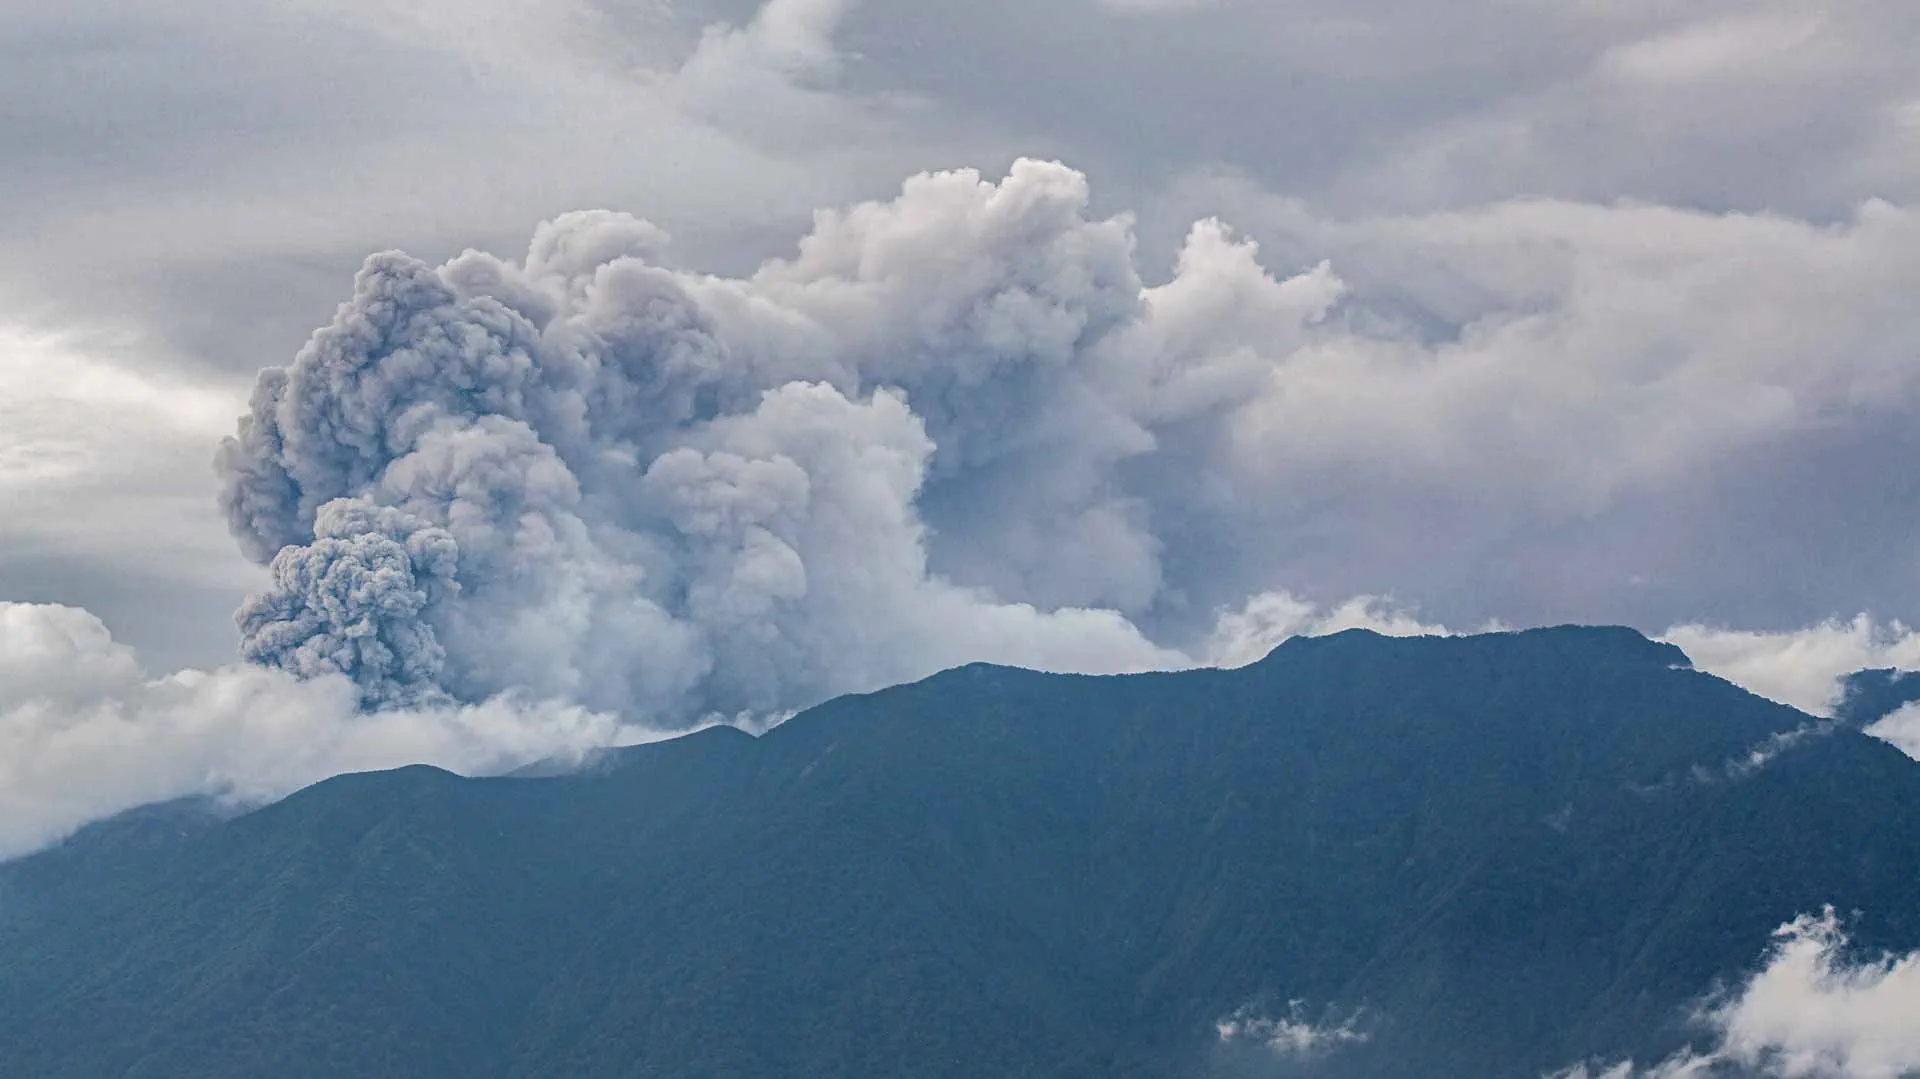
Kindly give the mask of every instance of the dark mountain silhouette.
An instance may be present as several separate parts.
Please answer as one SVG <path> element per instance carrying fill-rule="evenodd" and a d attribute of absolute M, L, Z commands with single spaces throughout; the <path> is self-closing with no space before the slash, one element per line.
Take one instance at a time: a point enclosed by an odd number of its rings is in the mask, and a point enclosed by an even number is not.
<path fill-rule="evenodd" d="M 1889 668 L 1877 668 L 1857 671 L 1843 679 L 1841 702 L 1835 710 L 1836 718 L 1851 725 L 1866 726 L 1893 713 L 1908 704 L 1920 700 L 1920 677 L 1914 677 L 1914 672 Z"/>
<path fill-rule="evenodd" d="M 1775 925 L 1834 903 L 1864 948 L 1920 945 L 1920 765 L 1843 723 L 1825 724 L 1758 769 L 1736 767 L 1754 746 L 1813 721 L 1690 668 L 1678 650 L 1621 629 L 1565 628 L 1465 638 L 1388 639 L 1361 632 L 1291 641 L 1251 668 L 1093 679 L 978 666 L 815 708 L 759 739 L 725 728 L 612 755 L 583 775 L 467 780 L 427 768 L 338 778 L 231 821 L 189 804 L 105 824 L 54 850 L 0 869 L 0 1075 L 48 1077 L 924 1077 L 1527 1076 L 1583 1059 L 1659 1056 L 1688 1039 L 1687 1004 L 1757 965 Z M 1304 1060 L 1219 1037 L 1217 1023 L 1238 1014 L 1345 1024 L 1367 1037 Z"/>

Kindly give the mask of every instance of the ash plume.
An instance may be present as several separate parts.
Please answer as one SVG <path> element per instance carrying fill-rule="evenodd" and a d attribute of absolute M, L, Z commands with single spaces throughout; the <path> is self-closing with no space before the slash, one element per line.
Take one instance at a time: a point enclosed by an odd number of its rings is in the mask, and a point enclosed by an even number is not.
<path fill-rule="evenodd" d="M 997 185 L 967 171 L 917 177 L 892 201 L 821 214 L 795 256 L 734 280 L 672 268 L 665 234 L 642 220 L 606 212 L 567 215 L 543 227 L 518 263 L 471 251 L 437 268 L 395 252 L 368 259 L 350 299 L 287 367 L 263 371 L 239 431 L 221 447 L 222 505 L 243 551 L 272 568 L 272 587 L 240 612 L 246 658 L 301 674 L 353 677 L 370 707 L 479 700 L 510 690 L 673 721 L 793 708 L 984 657 L 1068 670 L 1134 670 L 1182 662 L 1128 617 L 1151 612 L 1165 586 L 1154 499 L 1126 488 L 1117 467 L 1235 402 L 1253 371 L 1180 353 L 1208 312 L 1187 277 L 1240 254 L 1218 233 L 1199 232 L 1182 277 L 1156 299 L 1135 273 L 1129 222 L 1089 218 L 1085 178 L 1063 166 L 1023 161 Z M 1328 281 L 1274 283 L 1246 257 L 1242 268 L 1289 296 L 1291 329 L 1318 316 L 1337 291 Z"/>
<path fill-rule="evenodd" d="M 0 693 L 0 798 L 11 814 L 0 857 L 53 840 L 86 820 L 148 800 L 197 793 L 255 802 L 344 770 L 429 761 L 464 771 L 501 771 L 719 721 L 761 726 L 816 702 L 978 660 L 1085 673 L 1249 663 L 1286 637 L 1365 625 L 1389 633 L 1445 632 L 1396 600 L 1395 582 L 1413 582 L 1418 604 L 1468 592 L 1496 608 L 1541 581 L 1598 583 L 1630 567 L 1600 557 L 1574 519 L 1638 533 L 1645 498 L 1705 489 L 1754 447 L 1793 448 L 1804 431 L 1776 410 L 1728 415 L 1702 400 L 1774 400 L 1787 385 L 1812 413 L 1841 415 L 1856 386 L 1905 385 L 1912 365 L 1872 343 L 1898 329 L 1808 300 L 1797 308 L 1809 328 L 1756 361 L 1739 326 L 1784 301 L 1772 282 L 1821 264 L 1842 290 L 1910 278 L 1914 215 L 1880 205 L 1837 232 L 1789 222 L 1550 204 L 1465 215 L 1436 232 L 1413 221 L 1359 223 L 1294 237 L 1291 275 L 1270 272 L 1256 247 L 1212 219 L 1195 224 L 1163 284 L 1142 279 L 1130 220 L 1091 215 L 1086 177 L 1059 164 L 1022 161 L 996 183 L 968 170 L 912 177 L 893 199 L 820 212 L 792 255 L 731 278 L 682 267 L 660 227 L 610 210 L 567 214 L 543 225 L 516 259 L 471 250 L 437 266 L 392 251 L 368 258 L 350 297 L 288 364 L 262 370 L 247 411 L 217 454 L 223 513 L 242 551 L 271 574 L 238 611 L 243 664 L 153 676 L 86 611 L 17 603 L 0 612 L 0 659 L 19 694 Z M 1704 669 L 1811 712 L 1825 712 L 1849 670 L 1920 665 L 1920 633 L 1865 616 L 1786 633 L 1679 624 L 1665 633 Z M 1397 290 L 1459 322 L 1454 337 L 1409 331 L 1368 311 Z M 1715 268 L 1712 316 L 1688 322 L 1700 266 Z M 1589 252 L 1607 272 L 1570 276 L 1554 268 L 1563 252 Z M 1870 730 L 1914 752 L 1911 716 Z M 109 776 L 77 801 L 75 776 Z M 1690 580 L 1683 543 L 1667 578 Z"/>

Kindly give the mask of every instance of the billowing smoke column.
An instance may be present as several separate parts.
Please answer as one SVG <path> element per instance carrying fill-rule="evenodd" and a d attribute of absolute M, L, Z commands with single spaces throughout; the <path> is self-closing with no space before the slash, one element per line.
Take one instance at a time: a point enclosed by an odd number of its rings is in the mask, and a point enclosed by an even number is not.
<path fill-rule="evenodd" d="M 1376 593 L 1409 582 L 1430 600 L 1526 620 L 1648 569 L 1667 602 L 1713 610 L 1714 579 L 1751 591 L 1769 565 L 1805 568 L 1795 541 L 1750 542 L 1778 506 L 1690 518 L 1673 507 L 1716 499 L 1789 460 L 1830 461 L 1836 431 L 1871 460 L 1900 461 L 1914 381 L 1912 304 L 1880 304 L 1891 283 L 1920 281 L 1920 216 L 1876 203 L 1845 228 L 1648 208 L 1532 203 L 1434 219 L 1331 223 L 1302 218 L 1277 232 L 1283 259 L 1339 258 L 1352 292 L 1323 267 L 1278 280 L 1216 222 L 1194 227 L 1167 284 L 1142 287 L 1127 219 L 1089 219 L 1083 177 L 1061 166 L 1022 161 L 997 185 L 967 171 L 917 177 L 894 200 L 821 214 L 795 256 L 734 280 L 676 268 L 661 230 L 619 213 L 574 213 L 542 227 L 518 263 L 471 251 L 438 268 L 392 253 L 369 259 L 350 299 L 288 366 L 262 372 L 250 412 L 219 452 L 225 512 L 246 554 L 272 568 L 271 585 L 239 611 L 246 662 L 210 671 L 151 673 L 87 611 L 0 601 L 0 859 L 128 806 L 190 794 L 250 805 L 337 773 L 423 762 L 485 774 L 665 736 L 703 720 L 759 719 L 976 659 L 1080 672 L 1251 662 L 1287 636 L 1364 626 L 1392 633 L 1441 631 Z M 1701 667 L 1803 709 L 1831 709 L 1841 676 L 1864 667 L 1920 667 L 1920 632 L 1864 616 L 1795 632 L 1746 633 L 1693 624 L 1667 630 Z M 1792 468 L 1752 489 L 1817 522 Z M 1920 753 L 1920 713 L 1890 715 L 1869 732 Z"/>
<path fill-rule="evenodd" d="M 665 722 L 788 709 L 982 658 L 1067 670 L 1129 670 L 1183 663 L 1143 633 L 1170 592 L 1153 515 L 1170 504 L 1129 489 L 1124 465 L 1150 452 L 1170 462 L 1204 453 L 1211 423 L 1267 375 L 1245 351 L 1209 352 L 1210 331 L 1227 318 L 1282 345 L 1328 309 L 1339 287 L 1324 271 L 1276 282 L 1215 224 L 1196 228 L 1172 284 L 1143 290 L 1127 219 L 1089 220 L 1084 177 L 1059 165 L 1021 161 L 999 185 L 968 171 L 916 177 L 895 200 L 820 215 L 796 256 L 735 280 L 670 268 L 665 234 L 646 222 L 606 211 L 568 215 L 540 228 L 520 264 L 471 251 L 438 268 L 394 252 L 368 259 L 350 299 L 289 365 L 261 373 L 249 414 L 219 452 L 224 508 L 243 550 L 271 566 L 273 586 L 239 611 L 246 658 L 305 676 L 345 673 L 373 708 L 485 699 L 507 690 Z"/>

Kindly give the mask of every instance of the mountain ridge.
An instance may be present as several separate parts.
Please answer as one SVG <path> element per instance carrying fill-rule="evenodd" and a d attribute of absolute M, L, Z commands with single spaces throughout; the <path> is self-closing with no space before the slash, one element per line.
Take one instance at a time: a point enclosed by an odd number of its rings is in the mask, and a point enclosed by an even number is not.
<path fill-rule="evenodd" d="M 1714 769 L 1811 720 L 1674 661 L 1678 650 L 1625 630 L 1577 627 L 1455 638 L 1387 638 L 1362 632 L 1288 641 L 1248 668 L 1098 677 L 1051 675 L 980 664 L 814 708 L 757 738 L 727 727 L 626 750 L 572 777 L 467 779 L 426 767 L 340 777 L 147 854 L 104 864 L 57 851 L 0 869 L 0 1072 L 43 1075 L 596 1075 L 1527 1076 L 1581 1059 L 1664 1053 L 1686 1042 L 1685 1003 L 1757 964 L 1774 925 L 1828 902 L 1859 908 L 1862 945 L 1914 948 L 1920 925 L 1899 899 L 1920 870 L 1920 768 L 1891 747 L 1837 726 L 1737 778 Z M 1316 1022 L 1356 1019 L 1367 1038 L 1304 1062 L 1220 1039 L 1216 1024 L 1238 1013 L 1283 1015 L 1296 998 Z"/>

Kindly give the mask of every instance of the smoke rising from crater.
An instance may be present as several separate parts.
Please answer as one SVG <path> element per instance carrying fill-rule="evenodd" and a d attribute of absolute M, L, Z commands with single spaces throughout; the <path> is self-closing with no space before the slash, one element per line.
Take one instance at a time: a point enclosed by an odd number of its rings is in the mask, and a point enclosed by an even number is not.
<path fill-rule="evenodd" d="M 997 183 L 968 170 L 913 176 L 893 199 L 820 212 L 794 253 L 737 278 L 681 267 L 663 230 L 620 212 L 572 213 L 542 226 L 517 261 L 471 250 L 438 267 L 393 252 L 369 258 L 350 298 L 289 365 L 262 372 L 249 413 L 219 454 L 225 513 L 244 552 L 272 568 L 273 585 L 241 610 L 246 657 L 300 674 L 345 673 L 373 706 L 480 700 L 510 690 L 679 725 L 713 713 L 779 712 L 981 658 L 1063 670 L 1118 671 L 1220 660 L 1221 638 L 1270 615 L 1277 586 L 1320 608 L 1359 594 L 1516 610 L 1523 622 L 1569 602 L 1578 621 L 1640 593 L 1711 608 L 1724 560 L 1709 517 L 1680 532 L 1672 502 L 1751 496 L 1750 466 L 1847 441 L 1880 445 L 1879 425 L 1920 382 L 1896 348 L 1909 316 L 1849 298 L 1919 275 L 1912 213 L 1874 202 L 1847 226 L 1541 202 L 1436 220 L 1335 224 L 1255 205 L 1295 254 L 1269 257 L 1213 219 L 1193 226 L 1164 284 L 1143 281 L 1129 218 L 1092 215 L 1087 178 L 1063 165 L 1021 160 Z M 1769 686 L 1773 665 L 1736 635 L 1680 627 L 1690 640 Z M 1772 690 L 1817 709 L 1837 670 Z M 1781 291 L 1817 270 L 1821 291 Z"/>
<path fill-rule="evenodd" d="M 262 372 L 249 413 L 219 455 L 228 521 L 245 552 L 272 567 L 273 586 L 240 611 L 246 658 L 306 675 L 347 674 L 372 706 L 482 700 L 509 689 L 670 720 L 798 707 L 982 658 L 1067 670 L 1132 670 L 1181 664 L 1183 654 L 1153 637 L 1170 592 L 1159 525 L 1180 500 L 1122 473 L 1138 457 L 1202 467 L 1211 426 L 1257 388 L 1269 365 L 1245 351 L 1214 355 L 1205 346 L 1226 317 L 1282 346 L 1323 315 L 1340 290 L 1323 269 L 1278 282 L 1214 224 L 1198 227 L 1171 285 L 1143 290 L 1126 219 L 1090 219 L 1086 179 L 1061 165 L 1023 161 L 999 184 L 965 171 L 916 177 L 895 200 L 822 213 L 794 257 L 732 280 L 672 268 L 665 234 L 642 220 L 605 212 L 568 215 L 542 228 L 518 263 L 471 251 L 438 268 L 393 252 L 369 258 L 348 301 L 288 367 Z"/>

